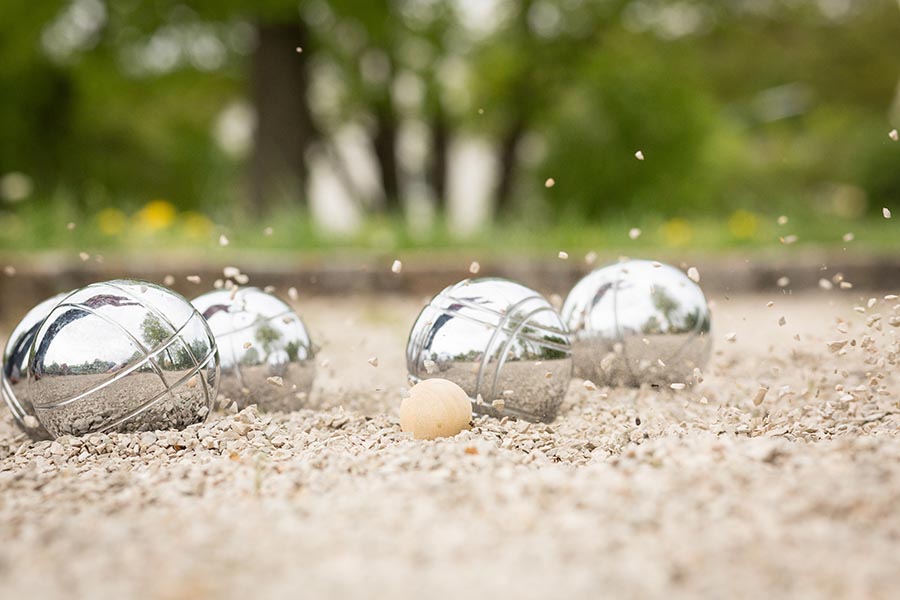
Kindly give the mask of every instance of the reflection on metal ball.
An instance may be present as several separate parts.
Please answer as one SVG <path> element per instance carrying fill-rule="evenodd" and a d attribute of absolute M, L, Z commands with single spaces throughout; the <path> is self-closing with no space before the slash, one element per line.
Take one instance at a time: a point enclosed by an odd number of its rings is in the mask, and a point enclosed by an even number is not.
<path fill-rule="evenodd" d="M 569 334 L 557 313 L 545 298 L 525 286 L 500 278 L 481 278 L 463 281 L 448 287 L 434 297 L 421 313 L 412 328 L 407 347 L 407 366 L 412 381 L 436 377 L 450 380 L 462 387 L 472 400 L 474 412 L 496 416 L 508 415 L 532 421 L 550 422 L 555 418 L 571 378 L 572 364 Z"/>
<path fill-rule="evenodd" d="M 218 345 L 222 369 L 220 394 L 236 402 L 240 409 L 256 403 L 260 411 L 286 411 L 295 410 L 305 405 L 314 381 L 315 367 L 313 346 L 304 323 L 288 304 L 275 296 L 251 286 L 234 292 L 220 290 L 212 291 L 195 298 L 192 303 L 208 322 Z"/>
<path fill-rule="evenodd" d="M 712 340 L 710 334 L 711 319 L 707 302 L 701 289 L 681 271 L 671 266 L 644 260 L 630 260 L 594 270 L 577 283 L 568 295 L 561 312 L 564 321 L 571 331 L 576 375 L 602 385 L 664 385 L 672 383 L 693 384 L 694 368 L 703 368 L 710 356 Z"/>
<path fill-rule="evenodd" d="M 35 334 L 28 356 L 26 391 L 38 419 L 51 436 L 114 431 L 124 432 L 180 428 L 205 420 L 215 398 L 218 380 L 218 358 L 214 339 L 205 321 L 186 299 L 166 288 L 152 283 L 134 280 L 118 280 L 90 285 L 67 295 L 49 313 Z"/>
<path fill-rule="evenodd" d="M 33 406 L 27 397 L 26 382 L 27 361 L 32 342 L 38 329 L 50 312 L 67 294 L 63 293 L 45 300 L 34 307 L 25 315 L 10 335 L 3 354 L 2 387 L 0 391 L 11 412 L 18 427 L 35 440 L 51 439 L 52 437 L 38 421 Z"/>

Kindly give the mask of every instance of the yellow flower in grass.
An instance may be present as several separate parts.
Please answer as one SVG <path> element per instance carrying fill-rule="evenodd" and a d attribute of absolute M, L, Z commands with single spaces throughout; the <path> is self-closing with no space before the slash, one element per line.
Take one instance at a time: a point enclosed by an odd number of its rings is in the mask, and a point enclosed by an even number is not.
<path fill-rule="evenodd" d="M 758 219 L 755 214 L 745 210 L 740 209 L 732 213 L 728 221 L 728 229 L 732 236 L 737 239 L 746 240 L 754 238 L 758 229 Z"/>
<path fill-rule="evenodd" d="M 127 219 L 126 215 L 120 210 L 115 208 L 106 208 L 99 212 L 96 216 L 97 225 L 101 233 L 108 236 L 114 236 L 120 234 L 124 229 L 126 225 Z"/>
<path fill-rule="evenodd" d="M 685 219 L 676 217 L 669 220 L 662 224 L 660 229 L 665 243 L 670 246 L 683 246 L 691 242 L 693 235 L 693 231 L 689 222 Z"/>
<path fill-rule="evenodd" d="M 213 223 L 203 214 L 196 212 L 187 212 L 182 215 L 182 225 L 185 233 L 188 237 L 196 239 L 201 239 L 209 237 L 213 229 Z"/>
<path fill-rule="evenodd" d="M 137 222 L 141 229 L 152 232 L 158 231 L 170 227 L 175 220 L 177 212 L 174 206 L 170 202 L 160 199 L 149 201 L 136 215 Z"/>

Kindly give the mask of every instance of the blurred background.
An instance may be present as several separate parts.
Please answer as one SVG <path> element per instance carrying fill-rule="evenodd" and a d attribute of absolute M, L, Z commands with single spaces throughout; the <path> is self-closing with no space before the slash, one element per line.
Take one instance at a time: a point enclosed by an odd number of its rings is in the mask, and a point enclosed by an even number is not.
<path fill-rule="evenodd" d="M 779 247 L 785 244 L 865 248 L 884 253 L 900 248 L 900 239 L 881 209 L 900 211 L 900 146 L 889 133 L 900 124 L 900 2 L 894 0 L 134 0 L 7 1 L 0 3 L 0 250 L 11 253 L 58 249 L 135 253 L 151 248 L 172 252 L 230 245 L 241 249 L 314 251 L 341 248 L 382 251 L 436 249 L 537 253 L 589 249 L 617 251 L 626 245 L 690 251 Z"/>

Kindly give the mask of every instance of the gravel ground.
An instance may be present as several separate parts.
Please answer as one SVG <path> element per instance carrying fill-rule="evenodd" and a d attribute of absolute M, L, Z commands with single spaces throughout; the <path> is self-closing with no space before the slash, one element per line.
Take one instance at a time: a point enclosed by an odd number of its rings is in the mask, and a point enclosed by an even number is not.
<path fill-rule="evenodd" d="M 422 300 L 405 298 L 316 299 L 304 304 L 303 314 L 323 350 L 310 408 L 291 414 L 260 414 L 252 407 L 179 432 L 97 435 L 32 444 L 19 436 L 8 418 L 0 426 L 0 596 L 113 598 L 432 597 L 574 598 L 659 596 L 896 598 L 900 592 L 900 417 L 898 372 L 899 302 L 835 291 L 795 295 L 715 297 L 715 354 L 702 384 L 691 390 L 589 390 L 574 380 L 559 419 L 550 426 L 479 418 L 474 429 L 451 439 L 419 443 L 398 431 L 405 337 Z M 841 350 L 825 343 L 850 340 Z"/>

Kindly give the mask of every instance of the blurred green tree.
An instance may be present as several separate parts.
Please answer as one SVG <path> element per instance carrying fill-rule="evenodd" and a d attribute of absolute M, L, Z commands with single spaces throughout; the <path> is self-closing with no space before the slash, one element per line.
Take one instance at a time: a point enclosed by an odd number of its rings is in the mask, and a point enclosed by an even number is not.
<path fill-rule="evenodd" d="M 496 217 L 514 219 L 534 210 L 544 221 L 651 212 L 662 215 L 780 209 L 785 203 L 847 214 L 898 201 L 900 190 L 900 145 L 889 142 L 885 132 L 899 124 L 900 11 L 896 0 L 775 0 L 763 3 L 690 0 L 215 0 L 128 2 L 101 0 L 53 0 L 37 4 L 15 0 L 0 4 L 0 174 L 23 171 L 35 181 L 37 197 L 68 196 L 86 210 L 165 197 L 184 209 L 229 211 L 233 206 L 260 216 L 285 203 L 303 207 L 315 161 L 325 159 L 362 210 L 401 214 L 409 197 L 422 192 L 442 213 L 447 205 L 451 148 L 469 135 L 488 141 L 497 159 L 491 193 Z M 253 124 L 249 156 L 221 142 L 230 108 L 250 105 Z M 342 137 L 350 128 L 362 134 L 364 150 L 375 166 L 376 194 L 362 189 L 360 156 L 347 153 Z M 541 184 L 551 176 L 557 184 L 549 191 Z"/>

